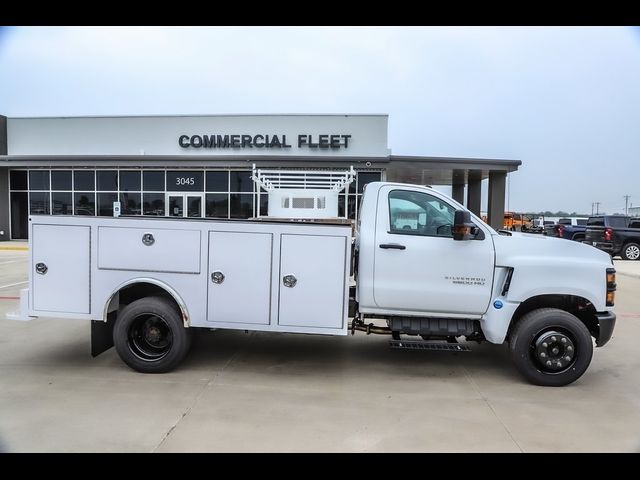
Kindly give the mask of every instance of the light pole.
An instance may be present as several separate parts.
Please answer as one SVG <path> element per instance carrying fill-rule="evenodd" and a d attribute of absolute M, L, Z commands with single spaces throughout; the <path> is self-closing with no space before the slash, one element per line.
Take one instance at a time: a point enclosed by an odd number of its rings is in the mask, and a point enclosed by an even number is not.
<path fill-rule="evenodd" d="M 624 195 L 625 201 L 625 215 L 628 215 L 628 203 L 630 196 L 631 195 Z"/>

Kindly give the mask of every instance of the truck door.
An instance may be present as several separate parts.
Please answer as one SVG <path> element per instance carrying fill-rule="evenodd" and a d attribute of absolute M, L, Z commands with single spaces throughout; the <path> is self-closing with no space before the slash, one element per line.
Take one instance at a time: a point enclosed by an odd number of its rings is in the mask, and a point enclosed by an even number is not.
<path fill-rule="evenodd" d="M 272 233 L 213 231 L 209 233 L 208 303 L 207 316 L 208 322 L 260 324 L 269 325 L 270 319 Z"/>
<path fill-rule="evenodd" d="M 488 235 L 482 240 L 453 241 L 451 230 L 455 208 L 437 197 L 421 190 L 387 185 L 379 190 L 375 237 L 374 300 L 378 308 L 410 312 L 432 313 L 481 314 L 485 312 L 489 303 L 492 288 L 494 265 L 494 251 L 492 239 Z M 408 222 L 406 218 L 414 218 L 416 222 Z"/>
<path fill-rule="evenodd" d="M 43 312 L 90 313 L 90 226 L 49 225 L 35 224 L 32 229 L 32 258 L 33 270 L 31 274 L 33 310 Z"/>

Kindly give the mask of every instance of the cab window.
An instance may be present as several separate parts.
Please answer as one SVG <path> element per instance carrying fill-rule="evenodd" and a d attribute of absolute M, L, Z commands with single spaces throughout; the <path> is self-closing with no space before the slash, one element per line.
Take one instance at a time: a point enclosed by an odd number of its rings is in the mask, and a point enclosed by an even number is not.
<path fill-rule="evenodd" d="M 426 193 L 403 190 L 392 190 L 389 195 L 390 233 L 429 236 L 452 237 L 452 229 L 455 209 L 437 198 Z"/>

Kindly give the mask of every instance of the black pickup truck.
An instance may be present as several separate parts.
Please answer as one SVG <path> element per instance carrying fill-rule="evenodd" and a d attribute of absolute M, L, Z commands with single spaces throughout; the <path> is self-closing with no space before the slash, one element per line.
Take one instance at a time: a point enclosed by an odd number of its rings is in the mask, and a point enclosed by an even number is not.
<path fill-rule="evenodd" d="M 601 215 L 597 216 L 593 216 L 588 219 L 584 242 L 609 253 L 612 256 L 620 255 L 624 260 L 640 260 L 640 218 L 633 218 L 622 215 Z"/>

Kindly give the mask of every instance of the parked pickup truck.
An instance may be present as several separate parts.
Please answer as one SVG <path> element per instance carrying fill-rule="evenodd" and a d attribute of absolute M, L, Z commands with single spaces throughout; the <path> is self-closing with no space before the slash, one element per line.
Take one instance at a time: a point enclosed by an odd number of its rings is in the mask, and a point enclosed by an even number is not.
<path fill-rule="evenodd" d="M 591 362 L 594 343 L 603 347 L 611 338 L 616 318 L 614 311 L 615 272 L 610 256 L 587 245 L 518 232 L 499 234 L 454 200 L 428 187 L 375 181 L 365 188 L 357 226 L 326 222 L 309 223 L 281 220 L 155 219 L 140 217 L 62 217 L 35 215 L 29 218 L 29 288 L 20 291 L 20 310 L 7 317 L 18 320 L 48 317 L 91 320 L 92 352 L 94 356 L 114 345 L 123 362 L 139 372 L 165 372 L 177 367 L 188 352 L 193 328 L 246 330 L 345 336 L 356 331 L 390 335 L 390 345 L 414 349 L 436 345 L 459 350 L 471 341 L 509 344 L 510 356 L 523 376 L 535 385 L 566 386 L 580 377 Z M 415 223 L 396 220 L 415 217 Z M 355 287 L 349 287 L 353 268 Z M 410 341 L 400 335 L 416 336 Z"/>
<path fill-rule="evenodd" d="M 629 260 L 640 260 L 640 218 L 633 218 L 621 215 L 601 215 L 589 217 L 584 242 L 608 253 L 613 257 L 619 255 L 622 259 Z"/>
<path fill-rule="evenodd" d="M 544 235 L 563 238 L 580 242 L 584 241 L 586 228 L 588 218 L 560 218 L 556 224 L 549 225 L 545 225 L 544 230 Z"/>

